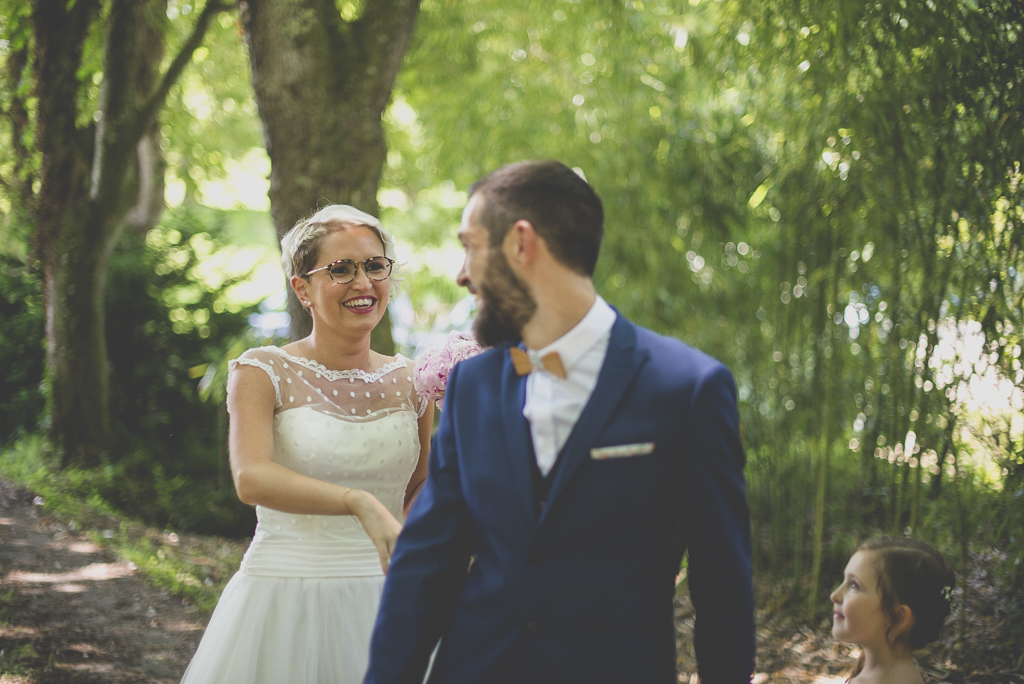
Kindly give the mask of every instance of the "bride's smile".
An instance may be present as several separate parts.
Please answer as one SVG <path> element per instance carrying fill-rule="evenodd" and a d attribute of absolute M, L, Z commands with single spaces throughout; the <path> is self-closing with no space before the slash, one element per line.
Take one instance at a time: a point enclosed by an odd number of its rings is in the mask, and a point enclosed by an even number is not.
<path fill-rule="evenodd" d="M 357 297 L 343 303 L 343 306 L 359 313 L 367 313 L 371 311 L 377 299 L 370 297 Z"/>

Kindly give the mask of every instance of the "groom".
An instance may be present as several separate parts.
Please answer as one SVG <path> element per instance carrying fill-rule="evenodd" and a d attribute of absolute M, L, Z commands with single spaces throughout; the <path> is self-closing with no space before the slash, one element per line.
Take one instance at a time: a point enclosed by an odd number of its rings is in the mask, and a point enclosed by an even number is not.
<path fill-rule="evenodd" d="M 633 325 L 597 296 L 592 280 L 603 231 L 603 208 L 597 194 L 569 168 L 554 161 L 529 161 L 501 167 L 472 186 L 458 235 L 467 253 L 457 281 L 478 297 L 475 331 L 481 343 L 494 348 L 459 364 L 451 375 L 439 428 L 432 444 L 428 478 L 399 538 L 388 574 L 372 642 L 367 684 L 419 684 L 440 638 L 429 682 L 471 684 L 676 683 L 673 603 L 676 576 L 687 550 L 689 584 L 696 615 L 694 642 L 703 684 L 748 682 L 755 662 L 749 526 L 734 381 L 723 364 L 677 341 Z"/>

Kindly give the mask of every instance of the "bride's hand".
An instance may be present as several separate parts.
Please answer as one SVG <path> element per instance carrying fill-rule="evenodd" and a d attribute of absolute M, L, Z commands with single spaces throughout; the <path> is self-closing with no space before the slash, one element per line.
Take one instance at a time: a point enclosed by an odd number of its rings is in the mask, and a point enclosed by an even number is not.
<path fill-rule="evenodd" d="M 383 571 L 387 572 L 397 538 L 402 528 L 401 524 L 387 508 L 375 497 L 364 490 L 353 489 L 345 494 L 345 501 L 352 512 L 359 520 L 363 528 L 377 549 L 380 559 Z"/>

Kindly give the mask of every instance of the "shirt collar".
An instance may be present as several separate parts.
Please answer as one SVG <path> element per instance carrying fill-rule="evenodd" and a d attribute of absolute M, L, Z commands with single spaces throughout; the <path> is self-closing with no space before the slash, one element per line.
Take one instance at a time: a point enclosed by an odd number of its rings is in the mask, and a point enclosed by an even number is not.
<path fill-rule="evenodd" d="M 542 357 L 551 352 L 557 352 L 560 356 L 563 365 L 567 372 L 598 342 L 609 335 L 616 318 L 615 312 L 599 294 L 586 316 L 573 328 L 561 337 L 537 352 Z"/>

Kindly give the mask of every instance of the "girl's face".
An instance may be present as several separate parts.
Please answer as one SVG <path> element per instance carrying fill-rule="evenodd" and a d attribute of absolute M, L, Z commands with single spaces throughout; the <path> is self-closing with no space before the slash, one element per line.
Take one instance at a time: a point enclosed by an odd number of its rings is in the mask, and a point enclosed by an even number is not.
<path fill-rule="evenodd" d="M 845 569 L 844 582 L 830 595 L 834 605 L 832 634 L 840 642 L 855 643 L 864 646 L 879 643 L 884 644 L 888 643 L 887 635 L 890 625 L 890 620 L 884 613 L 882 607 L 882 598 L 878 589 L 878 578 L 873 553 L 865 551 L 858 551 L 852 556 Z"/>

